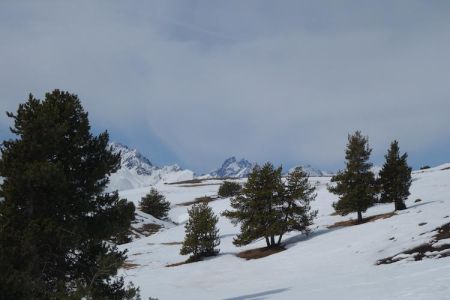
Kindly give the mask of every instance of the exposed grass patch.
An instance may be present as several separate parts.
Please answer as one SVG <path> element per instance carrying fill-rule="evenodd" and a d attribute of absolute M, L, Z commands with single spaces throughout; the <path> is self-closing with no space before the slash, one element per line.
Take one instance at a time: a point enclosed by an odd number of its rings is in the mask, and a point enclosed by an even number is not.
<path fill-rule="evenodd" d="M 237 254 L 238 257 L 248 260 L 254 259 L 258 259 L 272 255 L 283 251 L 287 249 L 281 246 L 276 246 L 278 247 L 265 247 L 254 249 L 243 251 Z"/>
<path fill-rule="evenodd" d="M 389 212 L 389 213 L 380 214 L 363 218 L 363 219 L 362 223 L 358 223 L 356 219 L 351 219 L 349 220 L 336 222 L 336 223 L 329 226 L 326 227 L 330 229 L 332 228 L 352 226 L 375 221 L 381 219 L 386 219 L 391 217 L 395 215 L 397 213 L 393 212 Z"/>
<path fill-rule="evenodd" d="M 163 245 L 180 245 L 183 243 L 181 242 L 166 242 L 162 243 L 159 244 Z"/>
<path fill-rule="evenodd" d="M 122 268 L 129 270 L 132 269 L 139 267 L 141 265 L 133 263 L 129 261 L 125 261 L 122 265 Z"/>
<path fill-rule="evenodd" d="M 192 187 L 209 186 L 218 186 L 221 184 L 217 183 L 201 183 L 199 184 L 183 184 L 178 186 L 183 187 L 188 187 L 186 188 Z"/>
<path fill-rule="evenodd" d="M 196 198 L 192 201 L 185 202 L 177 204 L 177 206 L 188 206 L 199 203 L 208 203 L 216 200 L 220 198 L 217 197 L 205 196 L 201 197 Z"/>
<path fill-rule="evenodd" d="M 158 232 L 162 227 L 161 225 L 151 223 L 149 224 L 144 224 L 140 227 L 138 228 L 134 228 L 134 231 L 142 235 L 146 236 L 146 237 L 154 234 Z"/>
<path fill-rule="evenodd" d="M 189 258 L 185 261 L 180 262 L 166 265 L 166 267 L 174 267 L 182 265 L 191 263 L 198 262 L 202 260 L 201 258 L 195 258 L 191 257 Z"/>
<path fill-rule="evenodd" d="M 242 178 L 232 177 L 213 177 L 211 178 L 207 178 L 201 179 L 197 178 L 190 180 L 179 181 L 175 182 L 166 183 L 164 184 L 170 185 L 189 184 L 196 184 L 208 181 L 217 180 L 237 180 Z"/>
<path fill-rule="evenodd" d="M 406 259 L 413 261 L 418 261 L 424 258 L 441 258 L 450 256 L 450 244 L 438 244 L 437 242 L 441 240 L 450 238 L 450 222 L 444 225 L 435 229 L 436 233 L 433 238 L 429 243 L 423 244 L 386 258 L 378 260 L 376 263 L 378 265 L 385 264 L 389 264 L 394 263 Z"/>

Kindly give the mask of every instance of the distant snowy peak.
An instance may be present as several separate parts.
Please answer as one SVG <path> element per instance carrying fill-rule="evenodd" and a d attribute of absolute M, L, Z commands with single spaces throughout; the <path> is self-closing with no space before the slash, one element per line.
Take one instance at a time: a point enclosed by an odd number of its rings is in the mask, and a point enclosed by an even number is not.
<path fill-rule="evenodd" d="M 135 149 L 132 149 L 125 145 L 118 143 L 113 142 L 109 144 L 114 154 L 121 153 L 121 168 L 134 169 L 138 175 L 151 175 L 154 170 L 156 169 L 148 158 L 147 158 Z"/>
<path fill-rule="evenodd" d="M 333 174 L 332 172 L 320 170 L 311 166 L 312 165 L 304 165 L 302 166 L 297 166 L 297 167 L 301 167 L 309 176 L 314 177 L 323 177 L 332 176 Z M 288 173 L 291 173 L 296 167 L 292 167 L 294 168 L 289 169 Z"/>
<path fill-rule="evenodd" d="M 122 144 L 113 142 L 109 144 L 114 154 L 121 153 L 121 166 L 119 170 L 110 176 L 110 183 L 108 187 L 108 191 L 117 190 L 125 190 L 154 185 L 160 182 L 173 182 L 194 179 L 194 173 L 189 170 L 183 170 L 178 165 L 174 165 L 159 167 L 152 164 L 150 160 L 143 155 L 138 151 Z"/>
<path fill-rule="evenodd" d="M 237 160 L 234 156 L 225 160 L 220 168 L 219 168 L 204 176 L 207 177 L 216 177 L 220 178 L 229 177 L 243 178 L 248 176 L 255 164 L 250 163 L 248 160 L 244 159 Z"/>

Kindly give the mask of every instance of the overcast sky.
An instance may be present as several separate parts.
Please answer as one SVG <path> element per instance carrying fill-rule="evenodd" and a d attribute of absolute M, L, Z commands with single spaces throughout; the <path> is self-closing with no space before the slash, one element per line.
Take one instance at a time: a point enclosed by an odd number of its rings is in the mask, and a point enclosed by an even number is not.
<path fill-rule="evenodd" d="M 399 139 L 401 150 L 408 152 L 412 166 L 450 162 L 450 1 L 298 1 L 41 1 L 2 1 L 0 7 L 0 139 L 8 138 L 10 121 L 3 112 L 16 110 L 18 103 L 24 102 L 30 92 L 42 99 L 45 92 L 57 88 L 78 94 L 90 116 L 91 125 L 97 133 L 108 128 L 112 139 L 137 148 L 158 165 L 174 163 L 201 172 L 215 168 L 227 157 L 234 155 L 258 162 L 271 161 L 288 167 L 298 164 L 311 164 L 319 168 L 333 170 L 342 166 L 347 134 L 359 129 L 370 138 L 374 164 L 381 164 L 390 140 Z"/>

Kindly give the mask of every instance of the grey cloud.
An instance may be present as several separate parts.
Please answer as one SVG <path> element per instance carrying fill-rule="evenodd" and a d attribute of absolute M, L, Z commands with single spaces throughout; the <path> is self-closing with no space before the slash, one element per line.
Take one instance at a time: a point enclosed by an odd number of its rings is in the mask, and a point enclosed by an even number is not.
<path fill-rule="evenodd" d="M 421 153 L 440 142 L 450 124 L 450 91 L 447 83 L 450 73 L 450 6 L 444 2 L 400 1 L 350 1 L 338 4 L 334 2 L 286 1 L 281 5 L 277 1 L 193 2 L 156 1 L 152 2 L 137 2 L 134 6 L 108 2 L 80 6 L 72 4 L 39 6 L 8 4 L 5 9 L 18 15 L 0 23 L 0 36 L 5 43 L 0 44 L 0 95 L 2 99 L 0 110 L 13 110 L 29 91 L 41 96 L 43 92 L 57 87 L 79 93 L 96 124 L 131 136 L 142 137 L 142 131 L 156 135 L 181 161 L 204 170 L 213 168 L 225 157 L 232 154 L 259 161 L 270 160 L 287 163 L 305 162 L 321 166 L 335 165 L 342 160 L 347 133 L 360 129 L 370 137 L 376 155 L 381 156 L 391 139 L 398 138 L 406 150 Z M 146 122 L 147 128 L 142 128 L 142 119 Z"/>

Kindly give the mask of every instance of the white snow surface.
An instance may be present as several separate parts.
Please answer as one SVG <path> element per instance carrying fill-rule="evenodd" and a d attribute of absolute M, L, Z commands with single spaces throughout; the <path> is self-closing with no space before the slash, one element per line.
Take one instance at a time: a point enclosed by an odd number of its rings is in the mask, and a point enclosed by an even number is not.
<path fill-rule="evenodd" d="M 230 300 L 285 299 L 450 299 L 450 258 L 426 258 L 420 262 L 408 258 L 389 265 L 375 265 L 379 259 L 397 255 L 404 256 L 403 251 L 430 241 L 435 233 L 434 229 L 450 221 L 450 163 L 435 168 L 414 172 L 410 196 L 406 202 L 408 209 L 399 212 L 392 217 L 355 226 L 327 229 L 327 225 L 340 221 L 355 218 L 354 214 L 343 217 L 333 215 L 332 203 L 337 200 L 336 196 L 329 193 L 326 186 L 329 181 L 328 177 L 313 177 L 309 179 L 317 188 L 317 197 L 312 206 L 320 211 L 308 238 L 295 231 L 283 238 L 288 250 L 260 259 L 247 261 L 236 256 L 239 251 L 265 246 L 262 239 L 239 249 L 232 244 L 233 237 L 239 232 L 239 227 L 235 227 L 220 213 L 230 207 L 230 199 L 220 199 L 209 203 L 219 217 L 218 226 L 221 238 L 220 255 L 200 262 L 171 267 L 165 265 L 183 261 L 188 258 L 179 254 L 181 244 L 173 244 L 183 240 L 188 207 L 176 205 L 201 196 L 215 196 L 221 180 L 207 181 L 197 185 L 168 185 L 160 182 L 155 185 L 172 204 L 169 217 L 180 225 L 168 225 L 161 231 L 151 236 L 138 239 L 119 247 L 129 249 L 129 262 L 140 265 L 135 269 L 121 270 L 127 281 L 133 281 L 141 290 L 142 298 L 155 297 L 161 299 L 226 299 Z M 119 192 L 122 196 L 137 204 L 149 188 L 141 188 Z M 393 204 L 384 204 L 369 208 L 364 217 L 393 211 Z M 415 202 L 418 197 L 421 201 Z"/>

